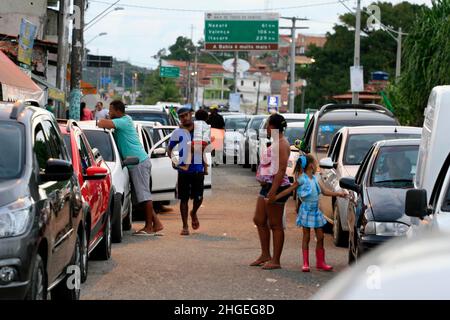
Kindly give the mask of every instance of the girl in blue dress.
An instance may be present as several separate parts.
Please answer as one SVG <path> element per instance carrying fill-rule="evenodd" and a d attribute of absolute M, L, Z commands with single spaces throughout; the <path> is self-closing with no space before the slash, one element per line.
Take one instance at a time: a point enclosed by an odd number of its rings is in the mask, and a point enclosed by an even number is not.
<path fill-rule="evenodd" d="M 310 272 L 309 261 L 309 252 L 310 230 L 314 228 L 317 240 L 316 249 L 316 267 L 321 270 L 327 271 L 331 271 L 333 267 L 325 264 L 324 235 L 322 228 L 327 222 L 319 208 L 319 197 L 321 193 L 326 196 L 337 197 L 347 197 L 346 191 L 334 192 L 326 188 L 321 181 L 317 179 L 316 174 L 318 168 L 316 159 L 312 155 L 300 156 L 296 164 L 295 172 L 296 180 L 289 189 L 277 194 L 276 198 L 282 198 L 297 188 L 297 196 L 301 199 L 302 203 L 299 209 L 297 220 L 297 226 L 302 227 L 303 231 L 302 251 L 303 255 L 303 263 L 302 272 Z"/>

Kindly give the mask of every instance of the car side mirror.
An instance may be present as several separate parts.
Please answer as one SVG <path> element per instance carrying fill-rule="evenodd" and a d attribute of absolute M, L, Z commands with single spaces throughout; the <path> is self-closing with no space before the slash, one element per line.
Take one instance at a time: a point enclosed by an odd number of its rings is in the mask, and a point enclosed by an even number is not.
<path fill-rule="evenodd" d="M 70 179 L 73 175 L 73 167 L 71 163 L 65 160 L 57 159 L 49 159 L 46 164 L 45 173 L 40 176 L 43 181 L 66 181 Z"/>
<path fill-rule="evenodd" d="M 361 188 L 356 182 L 355 178 L 351 177 L 344 177 L 346 178 L 342 178 L 339 180 L 339 184 L 341 188 L 353 191 L 357 193 L 359 193 L 361 192 Z"/>
<path fill-rule="evenodd" d="M 330 158 L 325 158 L 321 160 L 320 160 L 319 164 L 320 168 L 325 169 L 335 169 L 337 166 L 337 164 L 333 162 L 334 161 Z"/>
<path fill-rule="evenodd" d="M 103 167 L 98 167 L 94 166 L 86 169 L 86 173 L 83 175 L 83 179 L 86 180 L 100 180 L 105 179 L 108 173 L 108 171 L 107 169 Z"/>
<path fill-rule="evenodd" d="M 238 129 L 238 132 L 243 135 L 245 134 L 245 129 Z"/>
<path fill-rule="evenodd" d="M 122 165 L 123 167 L 127 166 L 140 164 L 139 163 L 139 158 L 137 157 L 127 157 L 122 161 Z"/>
<path fill-rule="evenodd" d="M 93 148 L 92 150 L 94 158 L 97 163 L 101 162 L 103 160 L 102 155 L 101 155 L 99 150 L 97 148 Z"/>
<path fill-rule="evenodd" d="M 152 155 L 151 153 L 152 158 L 157 158 L 166 156 L 166 152 L 167 153 L 165 148 L 156 148 L 152 153 Z"/>
<path fill-rule="evenodd" d="M 406 196 L 405 207 L 405 211 L 406 215 L 410 217 L 414 217 L 422 219 L 428 215 L 427 194 L 427 190 L 422 190 L 412 189 L 407 191 Z"/>

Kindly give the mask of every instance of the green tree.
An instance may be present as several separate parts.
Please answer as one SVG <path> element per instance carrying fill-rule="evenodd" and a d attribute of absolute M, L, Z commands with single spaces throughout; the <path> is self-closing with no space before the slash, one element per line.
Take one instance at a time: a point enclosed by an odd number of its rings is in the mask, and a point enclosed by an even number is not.
<path fill-rule="evenodd" d="M 140 102 L 146 104 L 155 104 L 159 101 L 164 101 L 181 102 L 181 95 L 178 87 L 173 79 L 161 78 L 159 76 L 159 70 L 155 70 L 146 77 L 144 82 L 140 89 L 141 91 L 141 95 Z"/>
<path fill-rule="evenodd" d="M 388 92 L 390 100 L 393 102 L 394 110 L 397 110 L 401 121 L 406 124 L 415 125 L 422 125 L 424 108 L 426 107 L 429 95 L 433 87 L 440 85 L 450 84 L 450 43 L 449 39 L 450 31 L 450 0 L 438 0 L 433 2 L 432 8 L 426 7 L 422 9 L 418 18 L 410 29 L 405 41 L 404 48 L 403 64 L 402 75 L 398 84 L 391 86 Z"/>
<path fill-rule="evenodd" d="M 332 33 L 327 33 L 327 42 L 322 49 L 311 45 L 307 51 L 307 55 L 314 58 L 316 62 L 308 67 L 297 68 L 297 77 L 309 80 L 305 99 L 305 107 L 317 108 L 326 103 L 332 101 L 332 96 L 350 90 L 349 69 L 353 64 L 354 48 L 354 32 L 355 18 L 353 14 L 348 13 L 340 16 L 341 23 L 334 26 Z M 364 78 L 368 80 L 372 71 L 384 71 L 392 75 L 394 74 L 396 59 L 396 43 L 387 32 L 382 30 L 372 31 L 367 30 L 366 22 L 369 15 L 363 13 L 362 24 L 363 35 L 361 39 L 361 63 L 364 67 Z M 381 20 L 385 25 L 389 25 L 395 28 L 402 27 L 404 31 L 409 31 L 414 23 L 416 15 L 425 7 L 405 2 L 395 5 L 385 2 L 377 2 L 381 10 Z M 296 100 L 296 105 L 300 102 L 299 96 Z"/>

